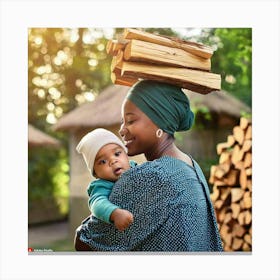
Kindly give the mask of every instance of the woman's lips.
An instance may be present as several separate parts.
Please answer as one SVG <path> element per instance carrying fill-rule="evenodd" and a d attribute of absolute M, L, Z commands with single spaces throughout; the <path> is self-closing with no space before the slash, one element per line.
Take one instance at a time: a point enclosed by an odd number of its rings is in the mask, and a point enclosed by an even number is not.
<path fill-rule="evenodd" d="M 129 140 L 125 140 L 124 142 L 125 146 L 127 146 L 131 144 L 134 140 L 135 139 L 131 139 Z"/>

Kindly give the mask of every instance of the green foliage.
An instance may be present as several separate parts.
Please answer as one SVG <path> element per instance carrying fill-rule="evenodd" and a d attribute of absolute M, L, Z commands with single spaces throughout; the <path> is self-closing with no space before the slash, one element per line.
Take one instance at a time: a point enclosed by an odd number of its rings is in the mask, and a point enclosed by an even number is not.
<path fill-rule="evenodd" d="M 222 79 L 222 88 L 238 98 L 246 104 L 251 107 L 252 97 L 252 28 L 221 28 L 215 30 L 214 35 L 216 39 L 218 50 L 214 54 L 212 58 L 212 66 L 213 72 L 221 73 Z"/>
<path fill-rule="evenodd" d="M 252 98 L 252 28 L 205 28 L 200 30 L 199 34 L 194 36 L 185 36 L 184 39 L 191 40 L 211 46 L 214 50 L 214 54 L 211 58 L 211 72 L 221 74 L 222 80 L 222 89 L 228 92 L 246 104 L 251 108 Z M 193 29 L 188 29 L 189 33 L 191 33 Z"/>
<path fill-rule="evenodd" d="M 66 199 L 69 195 L 69 190 L 68 186 L 69 180 L 68 170 L 69 172 L 68 157 L 65 149 L 56 150 L 39 148 L 34 148 L 29 150 L 28 157 L 28 201 L 31 206 L 33 201 L 44 200 L 44 199 L 53 198 L 57 203 L 60 208 L 60 213 L 67 213 L 68 209 L 68 204 Z"/>

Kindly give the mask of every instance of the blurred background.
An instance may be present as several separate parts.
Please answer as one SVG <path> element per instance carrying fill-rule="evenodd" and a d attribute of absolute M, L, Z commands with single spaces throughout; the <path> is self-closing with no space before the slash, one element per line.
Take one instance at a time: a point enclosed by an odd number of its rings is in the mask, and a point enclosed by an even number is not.
<path fill-rule="evenodd" d="M 47 248 L 56 251 L 74 251 L 73 242 L 76 227 L 89 215 L 86 189 L 91 179 L 81 156 L 77 154 L 75 147 L 83 135 L 97 127 L 104 127 L 116 133 L 120 125 L 120 106 L 129 87 L 112 85 L 110 65 L 113 58 L 106 53 L 106 43 L 124 31 L 122 28 L 29 28 L 28 33 L 28 199 L 28 246 L 30 250 Z M 196 115 L 196 123 L 191 131 L 176 134 L 176 142 L 183 151 L 192 155 L 200 164 L 207 179 L 209 179 L 211 166 L 218 163 L 216 148 L 218 143 L 224 142 L 242 116 L 250 117 L 252 100 L 252 30 L 247 28 L 138 28 L 152 33 L 177 37 L 211 46 L 215 51 L 211 59 L 212 64 L 211 72 L 222 74 L 222 90 L 205 96 L 188 91 L 185 92 L 189 96 L 192 109 Z M 141 155 L 134 160 L 141 162 L 145 160 Z M 209 185 L 211 191 L 213 186 Z"/>

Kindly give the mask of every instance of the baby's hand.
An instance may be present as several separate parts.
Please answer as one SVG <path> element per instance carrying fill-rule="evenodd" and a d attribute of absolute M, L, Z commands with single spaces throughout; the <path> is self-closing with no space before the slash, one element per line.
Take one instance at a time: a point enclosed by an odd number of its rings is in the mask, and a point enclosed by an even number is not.
<path fill-rule="evenodd" d="M 110 218 L 114 223 L 115 226 L 118 230 L 123 231 L 131 224 L 133 223 L 133 214 L 127 210 L 121 209 L 115 209 L 112 213 L 110 217 Z"/>

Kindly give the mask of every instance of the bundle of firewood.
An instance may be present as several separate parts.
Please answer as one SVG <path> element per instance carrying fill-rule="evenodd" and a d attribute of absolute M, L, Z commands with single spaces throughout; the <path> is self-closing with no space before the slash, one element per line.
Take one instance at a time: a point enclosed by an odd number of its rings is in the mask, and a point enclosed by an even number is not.
<path fill-rule="evenodd" d="M 214 205 L 220 232 L 225 251 L 251 251 L 252 247 L 252 130 L 251 121 L 242 117 L 239 125 L 233 128 L 233 134 L 227 137 L 227 142 L 218 144 L 217 147 L 217 152 L 219 156 L 219 164 L 211 167 L 209 183 L 213 184 L 213 191 L 211 194 L 211 199 Z"/>
<path fill-rule="evenodd" d="M 170 83 L 195 92 L 206 94 L 214 90 L 219 90 L 221 87 L 221 78 L 219 74 L 211 73 L 211 58 L 213 51 L 210 47 L 200 44 L 176 38 L 153 34 L 135 29 L 125 29 L 123 33 L 118 39 L 108 41 L 106 49 L 108 54 L 113 56 L 111 67 L 111 78 L 113 83 L 122 85 L 131 86 L 140 79 L 144 79 L 155 80 Z"/>

